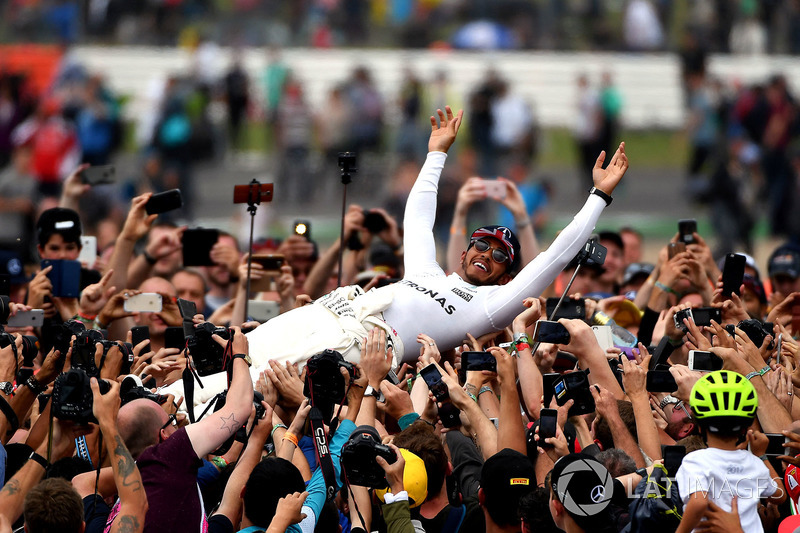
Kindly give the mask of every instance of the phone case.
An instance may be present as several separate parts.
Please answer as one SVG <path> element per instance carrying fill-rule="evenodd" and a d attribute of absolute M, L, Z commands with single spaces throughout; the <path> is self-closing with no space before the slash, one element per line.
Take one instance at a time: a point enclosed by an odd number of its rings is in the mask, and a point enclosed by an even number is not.
<path fill-rule="evenodd" d="M 40 309 L 33 309 L 29 311 L 20 311 L 15 315 L 9 317 L 6 325 L 9 327 L 41 327 L 44 322 L 44 310 Z"/>
<path fill-rule="evenodd" d="M 593 333 L 594 333 L 597 341 L 600 346 L 604 351 L 614 346 L 613 338 L 610 326 L 592 326 Z"/>
<path fill-rule="evenodd" d="M 162 310 L 163 306 L 162 296 L 157 293 L 144 293 L 132 296 L 125 300 L 123 306 L 124 310 L 128 312 L 159 312 Z"/>

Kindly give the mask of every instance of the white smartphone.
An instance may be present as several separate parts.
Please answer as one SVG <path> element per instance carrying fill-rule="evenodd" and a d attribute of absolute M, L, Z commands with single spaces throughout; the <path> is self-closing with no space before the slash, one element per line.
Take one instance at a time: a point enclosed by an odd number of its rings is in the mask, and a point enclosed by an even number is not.
<path fill-rule="evenodd" d="M 487 193 L 487 197 L 497 200 L 503 200 L 506 196 L 506 185 L 504 182 L 497 180 L 483 180 L 485 188 Z"/>
<path fill-rule="evenodd" d="M 711 352 L 698 350 L 690 350 L 688 354 L 688 366 L 690 370 L 704 372 L 710 372 L 718 370 L 722 370 L 723 364 L 723 360 L 715 354 Z"/>
<path fill-rule="evenodd" d="M 599 326 L 591 326 L 594 333 L 598 343 L 603 350 L 604 351 L 614 346 L 613 338 L 610 326 Z"/>
<path fill-rule="evenodd" d="M 248 315 L 258 322 L 263 323 L 277 316 L 280 311 L 280 304 L 276 301 L 254 300 L 248 300 Z"/>
<path fill-rule="evenodd" d="M 131 296 L 124 301 L 124 310 L 127 312 L 161 312 L 162 310 L 163 304 L 161 295 L 157 293 L 143 293 Z"/>
<path fill-rule="evenodd" d="M 94 236 L 81 236 L 81 245 L 82 245 L 78 260 L 86 269 L 92 269 L 97 259 L 97 238 Z"/>
<path fill-rule="evenodd" d="M 6 325 L 10 327 L 20 328 L 32 326 L 33 327 L 42 327 L 44 320 L 44 311 L 41 309 L 33 309 L 29 311 L 18 311 L 14 316 L 10 316 Z"/>

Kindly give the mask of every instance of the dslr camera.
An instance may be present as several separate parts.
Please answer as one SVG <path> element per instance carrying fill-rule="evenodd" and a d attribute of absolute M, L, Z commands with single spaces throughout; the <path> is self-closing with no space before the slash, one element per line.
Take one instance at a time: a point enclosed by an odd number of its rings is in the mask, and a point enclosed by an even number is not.
<path fill-rule="evenodd" d="M 120 392 L 121 406 L 137 399 L 148 399 L 162 406 L 167 400 L 167 396 L 154 393 L 143 386 L 141 380 L 136 376 L 131 375 L 122 380 L 120 387 Z"/>
<path fill-rule="evenodd" d="M 187 335 L 187 345 L 195 367 L 199 376 L 205 376 L 221 372 L 223 369 L 223 360 L 225 348 L 217 343 L 211 336 L 215 334 L 226 340 L 231 340 L 230 330 L 225 327 L 218 327 L 209 322 L 204 322 L 199 324 L 195 324 L 191 331 L 191 335 Z"/>
<path fill-rule="evenodd" d="M 767 336 L 773 336 L 774 323 L 768 322 L 764 323 L 756 319 L 747 319 L 739 322 L 737 326 L 740 329 L 746 334 L 755 345 L 755 346 L 760 348 Z M 774 337 L 767 347 L 767 349 L 771 350 L 775 348 Z"/>
<path fill-rule="evenodd" d="M 397 460 L 395 451 L 387 445 L 382 444 L 378 433 L 372 426 L 362 425 L 355 430 L 344 445 L 341 452 L 341 464 L 349 484 L 377 489 L 382 489 L 388 486 L 384 471 L 376 461 L 376 457 L 382 457 L 391 465 Z"/>
<path fill-rule="evenodd" d="M 344 367 L 348 372 L 352 380 L 356 374 L 353 364 L 345 361 L 341 353 L 328 349 L 311 357 L 306 364 L 306 377 L 304 387 L 304 395 L 312 400 L 312 404 L 321 410 L 325 419 L 329 421 L 332 416 L 334 404 L 338 403 L 343 404 L 347 402 L 345 396 L 347 385 L 339 369 Z"/>
<path fill-rule="evenodd" d="M 89 423 L 98 423 L 92 412 L 93 398 L 90 382 L 90 376 L 82 368 L 74 368 L 58 376 L 55 381 L 52 398 L 52 410 L 53 416 L 61 420 L 69 420 L 81 425 L 85 425 Z M 110 385 L 104 380 L 98 379 L 99 387 L 101 394 L 106 394 L 110 389 Z"/>

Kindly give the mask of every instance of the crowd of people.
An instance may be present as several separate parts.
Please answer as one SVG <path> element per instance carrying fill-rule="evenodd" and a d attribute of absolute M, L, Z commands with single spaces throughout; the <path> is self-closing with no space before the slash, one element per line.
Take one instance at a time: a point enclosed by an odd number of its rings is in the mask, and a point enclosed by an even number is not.
<path fill-rule="evenodd" d="M 546 250 L 539 245 L 521 192 L 513 180 L 468 180 L 460 189 L 450 224 L 445 265 L 437 262 L 434 230 L 440 182 L 464 115 L 446 107 L 431 118 L 427 157 L 406 199 L 402 223 L 387 211 L 349 206 L 341 240 L 322 250 L 307 234 L 261 243 L 250 261 L 235 237 L 219 230 L 185 248 L 187 230 L 148 213 L 152 192 L 134 196 L 121 224 L 105 228 L 104 244 L 81 263 L 87 216 L 80 199 L 89 192 L 78 167 L 65 180 L 56 206 L 37 209 L 33 233 L 41 266 L 27 272 L 19 257 L 6 253 L 0 262 L 7 296 L 0 298 L 4 329 L 0 336 L 0 480 L 0 530 L 53 531 L 386 531 L 390 532 L 549 531 L 795 531 L 800 521 L 794 513 L 800 493 L 798 409 L 793 400 L 800 383 L 800 248 L 789 242 L 772 252 L 765 272 L 747 254 L 721 260 L 689 224 L 661 249 L 654 263 L 643 262 L 643 236 L 632 227 L 591 235 L 629 166 L 624 143 L 596 157 L 585 204 Z M 467 214 L 477 200 L 491 198 L 509 209 L 510 223 L 466 229 Z M 553 310 L 552 303 L 566 291 L 570 298 Z"/>

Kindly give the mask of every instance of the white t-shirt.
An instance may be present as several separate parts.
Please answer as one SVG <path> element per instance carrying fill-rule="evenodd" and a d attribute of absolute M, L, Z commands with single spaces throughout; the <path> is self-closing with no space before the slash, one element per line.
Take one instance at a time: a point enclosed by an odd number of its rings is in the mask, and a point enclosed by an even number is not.
<path fill-rule="evenodd" d="M 742 529 L 749 533 L 764 532 L 757 510 L 759 498 L 772 496 L 778 488 L 764 463 L 747 450 L 737 450 L 731 451 L 714 448 L 708 448 L 692 452 L 685 456 L 676 476 L 681 499 L 686 506 L 691 494 L 700 491 L 708 493 L 708 499 L 726 511 L 730 511 L 732 497 L 736 495 Z"/>

